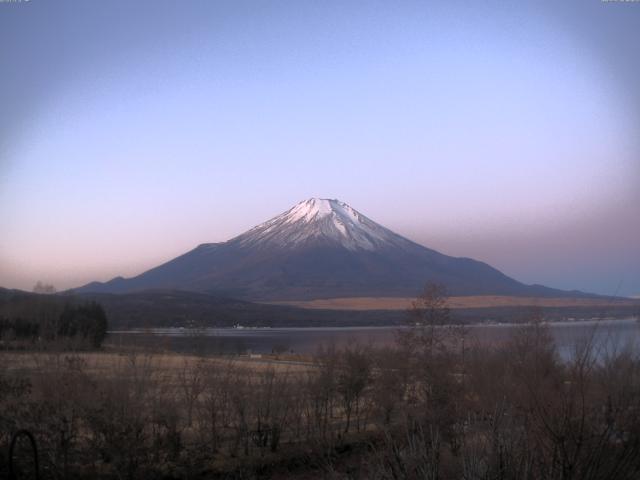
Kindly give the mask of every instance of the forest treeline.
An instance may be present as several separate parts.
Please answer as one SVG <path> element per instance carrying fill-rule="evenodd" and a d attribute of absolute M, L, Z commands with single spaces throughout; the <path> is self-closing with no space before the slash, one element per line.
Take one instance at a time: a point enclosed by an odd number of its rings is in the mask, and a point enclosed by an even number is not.
<path fill-rule="evenodd" d="M 53 347 L 78 349 L 99 348 L 106 337 L 108 326 L 108 321 L 103 307 L 95 301 L 79 301 L 71 297 L 62 297 L 51 295 L 41 295 L 24 293 L 7 296 L 0 301 L 0 349 L 31 349 L 37 346 L 43 348 Z"/>
<path fill-rule="evenodd" d="M 577 345 L 569 361 L 561 361 L 546 326 L 538 322 L 521 328 L 508 343 L 494 347 L 475 344 L 464 329 L 426 324 L 400 334 L 394 348 L 378 349 L 355 345 L 346 349 L 322 348 L 310 363 L 286 365 L 235 360 L 231 357 L 193 357 L 138 353 L 44 353 L 39 356 L 14 353 L 13 362 L 2 361 L 0 369 L 0 452 L 6 452 L 11 433 L 24 428 L 33 433 L 40 451 L 41 478 L 279 478 L 394 479 L 426 479 L 503 480 L 636 479 L 640 474 L 640 360 L 632 351 L 602 351 L 592 344 Z M 23 444 L 16 454 L 16 462 L 25 474 L 30 467 L 30 452 Z M 1 456 L 0 477 L 6 473 L 7 457 Z"/>

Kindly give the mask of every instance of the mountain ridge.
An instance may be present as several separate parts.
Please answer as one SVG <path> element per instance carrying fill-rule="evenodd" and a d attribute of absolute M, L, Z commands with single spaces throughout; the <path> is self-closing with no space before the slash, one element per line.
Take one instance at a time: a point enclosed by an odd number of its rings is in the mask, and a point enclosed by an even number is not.
<path fill-rule="evenodd" d="M 75 290 L 79 292 L 122 293 L 159 288 L 175 289 L 220 294 L 253 301 L 292 300 L 366 296 L 415 296 L 425 283 L 430 281 L 444 284 L 452 295 L 568 296 L 591 296 L 583 292 L 558 290 L 543 286 L 522 284 L 487 264 L 470 258 L 447 256 L 412 241 L 378 224 L 345 203 L 335 199 L 311 198 L 225 242 L 201 244 L 182 255 L 131 278 L 117 277 L 107 282 L 93 282 Z"/>

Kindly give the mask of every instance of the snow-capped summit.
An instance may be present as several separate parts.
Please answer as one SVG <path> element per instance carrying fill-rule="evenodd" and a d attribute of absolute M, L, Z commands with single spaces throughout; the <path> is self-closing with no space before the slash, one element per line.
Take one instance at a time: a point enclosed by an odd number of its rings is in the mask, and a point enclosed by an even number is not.
<path fill-rule="evenodd" d="M 307 244 L 339 245 L 349 250 L 373 250 L 389 247 L 404 247 L 408 241 L 369 219 L 344 202 L 334 199 L 311 198 L 297 204 L 287 211 L 257 226 L 230 241 L 243 246 L 254 246 L 265 245 L 285 247 Z"/>
<path fill-rule="evenodd" d="M 341 204 L 352 210 L 352 209 L 345 204 L 334 199 L 311 198 L 307 200 L 300 202 L 283 214 L 287 218 L 287 222 L 295 222 L 299 220 L 306 222 L 321 218 L 334 213 L 334 208 Z"/>

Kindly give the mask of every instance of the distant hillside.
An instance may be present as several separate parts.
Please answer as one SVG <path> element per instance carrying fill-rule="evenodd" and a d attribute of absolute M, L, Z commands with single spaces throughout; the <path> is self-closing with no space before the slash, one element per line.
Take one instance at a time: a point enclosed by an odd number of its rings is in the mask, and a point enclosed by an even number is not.
<path fill-rule="evenodd" d="M 290 306 L 262 304 L 195 292 L 173 291 L 149 291 L 126 294 L 67 294 L 45 295 L 22 291 L 0 288 L 0 318 L 3 314 L 38 315 L 59 315 L 66 303 L 77 304 L 93 300 L 103 306 L 108 318 L 110 329 L 157 327 L 231 327 L 237 324 L 248 326 L 281 327 L 402 325 L 408 318 L 405 310 L 367 310 L 309 309 Z M 640 303 L 625 303 L 605 306 L 587 306 L 583 305 L 542 307 L 543 315 L 550 320 L 559 320 L 571 318 L 612 317 L 627 317 L 640 314 Z M 531 308 L 520 306 L 496 306 L 477 308 L 455 308 L 452 312 L 453 322 L 469 323 L 486 321 L 515 322 L 527 321 L 531 314 Z"/>
<path fill-rule="evenodd" d="M 85 300 L 93 300 L 103 305 L 113 328 L 176 327 L 231 327 L 235 325 L 275 327 L 284 326 L 319 326 L 395 324 L 403 323 L 405 316 L 404 312 L 368 311 L 361 312 L 347 311 L 313 310 L 294 307 L 253 303 L 230 298 L 195 292 L 175 291 L 145 291 L 125 294 L 77 294 L 77 298 Z"/>
<path fill-rule="evenodd" d="M 348 326 L 402 325 L 409 319 L 406 310 L 367 310 L 309 309 L 290 306 L 261 304 L 194 292 L 174 291 L 148 291 L 126 294 L 79 294 L 76 300 L 95 300 L 105 308 L 112 329 L 156 327 L 231 327 L 235 325 L 266 327 L 315 327 Z M 618 317 L 628 317 L 640 314 L 640 302 L 608 305 L 593 305 L 552 306 L 539 308 L 547 320 L 561 320 L 569 318 Z M 533 311 L 531 307 L 510 305 L 474 308 L 454 308 L 451 313 L 452 321 L 464 323 L 484 322 L 488 320 L 515 323 L 528 321 Z"/>
<path fill-rule="evenodd" d="M 139 292 L 128 294 L 65 294 L 46 295 L 0 287 L 0 316 L 29 318 L 48 316 L 57 317 L 67 304 L 74 305 L 94 301 L 104 307 L 111 328 L 178 327 L 231 327 L 237 324 L 248 326 L 312 326 L 385 324 L 402 322 L 404 315 L 384 312 L 360 312 L 317 310 L 313 311 L 296 307 L 267 305 L 248 302 L 230 298 L 194 292 L 160 290 Z"/>

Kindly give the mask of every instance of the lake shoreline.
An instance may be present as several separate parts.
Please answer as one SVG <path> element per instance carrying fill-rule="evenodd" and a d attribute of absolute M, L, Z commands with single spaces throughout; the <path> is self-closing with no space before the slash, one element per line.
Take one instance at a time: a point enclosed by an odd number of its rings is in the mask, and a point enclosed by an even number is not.
<path fill-rule="evenodd" d="M 174 334 L 182 334 L 186 336 L 196 336 L 205 334 L 209 331 L 238 332 L 271 332 L 294 331 L 342 331 L 406 329 L 411 328 L 420 329 L 420 325 L 411 326 L 405 325 L 376 325 L 366 326 L 328 326 L 324 327 L 314 326 L 286 327 L 254 327 L 250 326 L 232 327 L 212 327 L 200 328 L 178 327 L 156 327 L 109 330 L 108 334 L 133 334 L 137 333 L 161 335 Z M 640 317 L 622 318 L 583 319 L 569 320 L 547 321 L 540 322 L 543 325 L 552 326 L 613 324 L 619 322 L 640 321 Z M 481 322 L 470 324 L 452 323 L 435 327 L 438 328 L 462 327 L 466 328 L 491 327 L 516 327 L 534 325 L 534 322 Z"/>
<path fill-rule="evenodd" d="M 358 344 L 376 347 L 390 347 L 397 343 L 397 332 L 411 328 L 406 326 L 357 326 L 353 327 L 298 327 L 264 328 L 216 328 L 202 329 L 168 328 L 117 330 L 109 332 L 106 343 L 112 347 L 128 347 L 146 349 L 157 349 L 179 352 L 201 352 L 215 354 L 229 354 L 252 353 L 264 354 L 280 351 L 307 354 L 316 352 L 320 347 L 333 345 L 339 348 Z M 559 350 L 570 348 L 578 342 L 584 342 L 595 335 L 603 342 L 626 343 L 630 341 L 640 343 L 640 324 L 635 316 L 624 319 L 586 319 L 571 321 L 546 322 Z M 515 332 L 529 323 L 496 323 L 464 325 L 471 343 L 490 344 L 501 344 L 510 340 Z M 457 328 L 455 324 L 446 327 Z"/>

